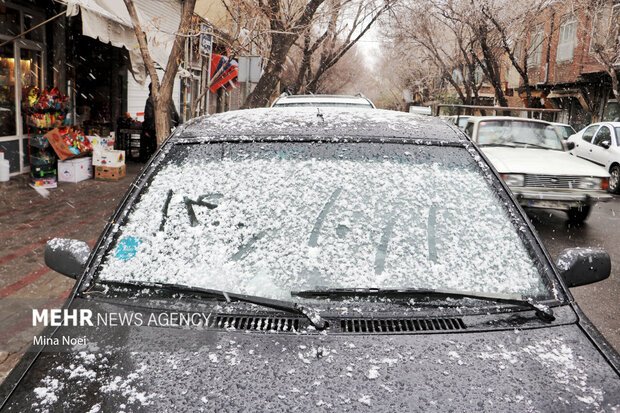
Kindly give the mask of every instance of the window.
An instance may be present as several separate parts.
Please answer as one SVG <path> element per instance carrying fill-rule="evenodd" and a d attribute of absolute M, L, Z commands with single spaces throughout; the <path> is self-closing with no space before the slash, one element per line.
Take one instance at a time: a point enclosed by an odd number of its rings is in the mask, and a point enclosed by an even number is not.
<path fill-rule="evenodd" d="M 541 64 L 542 58 L 542 53 L 544 37 L 543 25 L 540 25 L 535 28 L 531 37 L 530 47 L 528 51 L 528 66 L 537 66 Z"/>
<path fill-rule="evenodd" d="M 556 59 L 558 62 L 563 61 L 569 61 L 573 59 L 574 49 L 576 41 L 577 24 L 577 20 L 572 19 L 567 21 L 560 26 L 559 35 L 559 39 Z"/>
<path fill-rule="evenodd" d="M 600 146 L 604 146 L 602 144 L 603 142 L 607 142 L 608 146 L 611 142 L 611 132 L 609 128 L 605 126 L 601 127 L 597 134 L 595 140 L 594 138 L 593 144 Z"/>
<path fill-rule="evenodd" d="M 612 47 L 619 34 L 619 28 L 617 23 L 620 18 L 620 4 L 617 4 L 610 9 L 606 8 L 597 12 L 593 20 L 591 37 L 589 51 L 592 54 L 596 52 L 596 46 L 606 48 Z"/>
<path fill-rule="evenodd" d="M 592 138 L 598 127 L 598 125 L 592 125 L 585 130 L 582 136 L 582 139 L 588 142 L 592 142 Z"/>

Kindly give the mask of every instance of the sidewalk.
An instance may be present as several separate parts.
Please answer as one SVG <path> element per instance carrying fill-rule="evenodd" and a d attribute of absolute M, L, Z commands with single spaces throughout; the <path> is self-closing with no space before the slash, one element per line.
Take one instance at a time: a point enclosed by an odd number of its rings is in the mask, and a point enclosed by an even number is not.
<path fill-rule="evenodd" d="M 43 256 L 46 242 L 54 237 L 73 238 L 85 241 L 92 246 L 96 241 L 110 216 L 144 164 L 128 163 L 126 176 L 118 181 L 97 181 L 92 179 L 76 183 L 59 183 L 58 188 L 50 189 L 46 198 L 27 185 L 27 175 L 12 177 L 10 181 L 0 183 L 0 383 L 4 379 L 32 342 L 32 337 L 40 329 L 33 329 L 31 318 L 23 316 L 24 312 L 10 310 L 21 301 L 34 300 L 60 307 L 74 285 L 74 280 L 53 271 L 45 265 Z"/>

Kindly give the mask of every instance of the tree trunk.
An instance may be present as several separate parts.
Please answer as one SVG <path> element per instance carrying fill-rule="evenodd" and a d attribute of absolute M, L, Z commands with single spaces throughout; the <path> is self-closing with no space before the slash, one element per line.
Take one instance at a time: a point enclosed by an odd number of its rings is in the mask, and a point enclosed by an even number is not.
<path fill-rule="evenodd" d="M 126 6 L 132 22 L 134 31 L 139 44 L 141 54 L 148 73 L 151 79 L 151 92 L 154 106 L 157 142 L 159 147 L 170 133 L 170 117 L 168 113 L 172 99 L 172 93 L 174 81 L 181 60 L 184 47 L 185 39 L 183 35 L 188 33 L 192 15 L 195 5 L 196 0 L 185 0 L 182 4 L 182 9 L 180 23 L 168 60 L 165 70 L 163 78 L 160 82 L 155 66 L 150 53 L 146 36 L 139 21 L 133 0 L 124 0 Z"/>
<path fill-rule="evenodd" d="M 295 40 L 295 36 L 288 34 L 278 34 L 273 35 L 272 45 L 267 65 L 262 76 L 254 89 L 247 98 L 242 108 L 249 108 L 264 107 L 268 106 L 271 94 L 275 89 L 279 80 L 280 80 L 287 54 Z"/>

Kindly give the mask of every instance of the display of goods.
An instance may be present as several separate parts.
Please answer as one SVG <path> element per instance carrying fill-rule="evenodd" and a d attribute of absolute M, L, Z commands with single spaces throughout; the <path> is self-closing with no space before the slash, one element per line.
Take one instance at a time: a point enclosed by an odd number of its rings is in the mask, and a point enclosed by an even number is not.
<path fill-rule="evenodd" d="M 61 128 L 56 128 L 48 132 L 45 136 L 49 141 L 60 160 L 64 160 L 86 154 L 91 153 L 93 148 L 89 140 L 83 135 L 79 129 L 75 129 L 68 127 L 63 127 Z"/>
<path fill-rule="evenodd" d="M 54 176 L 40 177 L 32 177 L 31 176 L 29 185 L 34 188 L 56 188 L 57 186 L 57 178 L 55 174 Z"/>
<path fill-rule="evenodd" d="M 34 155 L 30 155 L 30 162 L 32 166 L 42 166 L 53 165 L 56 161 L 56 157 L 54 153 L 44 152 L 46 151 L 42 151 Z"/>
<path fill-rule="evenodd" d="M 70 124 L 70 118 L 68 115 L 68 96 L 61 94 L 57 88 L 40 91 L 37 87 L 32 87 L 27 90 L 26 110 L 28 115 L 28 121 L 29 125 L 39 128 L 52 128 L 58 126 L 65 126 Z"/>
<path fill-rule="evenodd" d="M 55 164 L 54 165 L 34 166 L 34 164 L 31 168 L 31 177 L 40 177 L 57 176 L 57 170 Z"/>
<path fill-rule="evenodd" d="M 42 149 L 46 149 L 50 146 L 49 142 L 46 137 L 42 134 L 38 134 L 30 137 L 30 145 L 37 148 Z"/>

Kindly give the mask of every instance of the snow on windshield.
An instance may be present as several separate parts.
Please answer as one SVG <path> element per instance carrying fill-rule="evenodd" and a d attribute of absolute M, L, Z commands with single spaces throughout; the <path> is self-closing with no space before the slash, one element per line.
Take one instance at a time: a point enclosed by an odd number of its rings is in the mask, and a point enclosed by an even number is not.
<path fill-rule="evenodd" d="M 269 144 L 198 145 L 176 145 L 176 161 L 166 163 L 155 176 L 132 210 L 107 255 L 99 275 L 102 280 L 175 283 L 276 298 L 290 298 L 290 291 L 324 287 L 435 288 L 540 295 L 545 289 L 536 268 L 498 199 L 465 149 L 407 145 L 349 144 Z"/>

